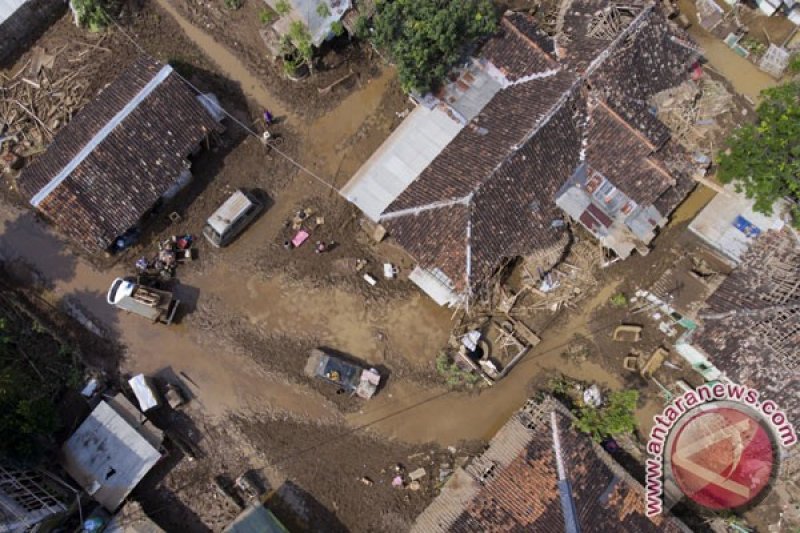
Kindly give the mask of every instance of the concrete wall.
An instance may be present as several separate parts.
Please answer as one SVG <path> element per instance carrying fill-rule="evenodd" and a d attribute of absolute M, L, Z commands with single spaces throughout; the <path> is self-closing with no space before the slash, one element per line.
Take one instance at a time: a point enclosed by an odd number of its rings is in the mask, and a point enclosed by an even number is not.
<path fill-rule="evenodd" d="M 0 67 L 8 66 L 51 24 L 66 11 L 67 5 L 66 0 L 29 0 L 0 25 Z"/>

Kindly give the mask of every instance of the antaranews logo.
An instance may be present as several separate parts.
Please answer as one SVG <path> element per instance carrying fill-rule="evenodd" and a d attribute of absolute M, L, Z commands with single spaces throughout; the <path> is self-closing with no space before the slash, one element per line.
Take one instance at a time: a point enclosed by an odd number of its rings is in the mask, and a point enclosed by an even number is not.
<path fill-rule="evenodd" d="M 665 486 L 675 487 L 684 495 L 701 506 L 716 510 L 741 508 L 759 501 L 767 492 L 778 469 L 780 457 L 780 447 L 788 448 L 798 442 L 796 431 L 783 412 L 772 400 L 760 401 L 758 390 L 734 383 L 718 383 L 711 385 L 703 385 L 678 397 L 655 418 L 647 446 L 648 458 L 646 462 L 646 507 L 648 516 L 660 515 L 664 509 Z"/>

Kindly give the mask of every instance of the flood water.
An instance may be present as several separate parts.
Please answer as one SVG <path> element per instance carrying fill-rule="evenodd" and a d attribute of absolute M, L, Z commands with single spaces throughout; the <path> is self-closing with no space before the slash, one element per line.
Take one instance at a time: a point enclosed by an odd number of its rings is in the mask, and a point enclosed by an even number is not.
<path fill-rule="evenodd" d="M 721 40 L 709 33 L 698 24 L 694 0 L 678 0 L 680 12 L 686 14 L 692 24 L 688 31 L 694 40 L 700 45 L 711 68 L 729 80 L 737 92 L 757 102 L 761 91 L 767 88 L 777 85 L 778 81 L 759 69 L 756 65 L 736 54 Z"/>

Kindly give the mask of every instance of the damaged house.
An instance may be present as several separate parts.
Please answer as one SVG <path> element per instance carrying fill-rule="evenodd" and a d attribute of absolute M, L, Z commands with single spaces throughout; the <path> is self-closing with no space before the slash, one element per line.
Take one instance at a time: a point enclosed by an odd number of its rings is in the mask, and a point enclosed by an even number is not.
<path fill-rule="evenodd" d="M 222 132 L 220 109 L 212 95 L 198 95 L 183 82 L 170 66 L 161 64 L 150 58 L 140 58 L 79 112 L 69 124 L 59 131 L 45 153 L 31 162 L 18 178 L 18 189 L 25 199 L 56 226 L 64 234 L 90 253 L 112 248 L 119 237 L 138 225 L 158 204 L 174 197 L 191 179 L 189 156 L 198 151 L 212 134 Z"/>
<path fill-rule="evenodd" d="M 551 269 L 569 244 L 568 218 L 586 227 L 605 247 L 623 259 L 636 250 L 644 254 L 651 240 L 694 185 L 692 162 L 683 149 L 671 139 L 669 129 L 655 117 L 648 102 L 657 93 L 683 83 L 698 58 L 697 48 L 648 1 L 622 5 L 598 0 L 564 0 L 554 37 L 542 32 L 530 16 L 508 12 L 501 21 L 499 32 L 482 47 L 480 54 L 452 73 L 447 84 L 434 95 L 427 95 L 341 191 L 374 222 L 381 224 L 418 264 L 410 278 L 441 305 L 456 305 L 464 301 L 506 261 L 521 257 L 535 257 L 543 272 Z"/>
<path fill-rule="evenodd" d="M 548 397 L 538 403 L 531 400 L 499 430 L 484 453 L 465 466 L 457 469 L 444 486 L 436 499 L 415 521 L 412 532 L 532 531 L 541 532 L 608 531 L 663 532 L 678 533 L 692 531 L 682 522 L 670 514 L 650 517 L 646 516 L 644 488 L 591 439 L 573 428 L 573 417 L 566 407 L 553 398 Z"/>
<path fill-rule="evenodd" d="M 789 227 L 778 230 L 769 230 L 758 236 L 743 257 L 739 265 L 721 284 L 706 302 L 706 307 L 698 317 L 703 321 L 700 328 L 678 342 L 676 349 L 690 364 L 708 380 L 726 379 L 755 388 L 764 398 L 773 400 L 787 413 L 789 420 L 800 420 L 800 374 L 797 367 L 800 362 L 800 237 Z"/>

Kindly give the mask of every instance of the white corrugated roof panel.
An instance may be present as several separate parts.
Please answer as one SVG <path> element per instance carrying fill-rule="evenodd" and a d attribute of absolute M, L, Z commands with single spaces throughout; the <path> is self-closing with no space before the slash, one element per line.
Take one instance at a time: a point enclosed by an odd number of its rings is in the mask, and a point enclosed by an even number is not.
<path fill-rule="evenodd" d="M 93 498 L 111 512 L 115 511 L 128 495 L 144 476 L 161 458 L 161 454 L 156 448 L 105 401 L 101 401 L 89 416 L 64 444 L 62 466 L 77 483 L 91 494 Z"/>
<path fill-rule="evenodd" d="M 341 194 L 358 207 L 373 221 L 377 221 L 381 214 L 461 131 L 463 125 L 449 117 L 447 113 L 437 108 L 430 110 L 423 106 L 418 106 L 410 114 L 342 189 Z"/>
<path fill-rule="evenodd" d="M 7 19 L 28 0 L 0 0 L 0 25 Z"/>

